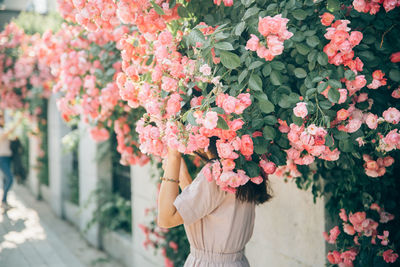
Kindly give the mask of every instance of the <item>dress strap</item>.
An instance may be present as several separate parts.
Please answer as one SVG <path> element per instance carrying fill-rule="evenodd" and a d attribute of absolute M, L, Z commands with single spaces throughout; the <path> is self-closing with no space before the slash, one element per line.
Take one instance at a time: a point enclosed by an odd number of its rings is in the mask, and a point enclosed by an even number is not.
<path fill-rule="evenodd" d="M 240 261 L 245 257 L 244 252 L 244 248 L 240 251 L 233 253 L 219 253 L 198 249 L 191 247 L 190 249 L 190 253 L 194 258 L 199 259 L 203 261 L 217 263 L 223 263 Z"/>

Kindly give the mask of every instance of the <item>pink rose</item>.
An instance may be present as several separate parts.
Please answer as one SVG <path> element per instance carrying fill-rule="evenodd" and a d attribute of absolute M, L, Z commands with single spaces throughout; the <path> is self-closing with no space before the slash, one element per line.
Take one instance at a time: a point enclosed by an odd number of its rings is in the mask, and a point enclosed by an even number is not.
<path fill-rule="evenodd" d="M 369 113 L 365 121 L 365 122 L 370 129 L 376 129 L 378 124 L 378 116 L 374 114 L 370 113 Z"/>
<path fill-rule="evenodd" d="M 400 111 L 393 107 L 390 108 L 383 112 L 383 116 L 386 121 L 390 123 L 397 124 L 399 123 L 400 119 Z"/>
<path fill-rule="evenodd" d="M 363 37 L 363 34 L 361 32 L 357 31 L 352 31 L 350 35 L 349 40 L 352 46 L 354 46 L 358 45 L 361 41 Z"/>
<path fill-rule="evenodd" d="M 223 101 L 222 106 L 226 114 L 230 114 L 234 112 L 235 111 L 236 103 L 237 101 L 235 97 L 231 96 L 227 96 Z"/>
<path fill-rule="evenodd" d="M 199 70 L 203 75 L 207 76 L 211 75 L 211 69 L 209 65 L 207 64 L 205 64 L 201 66 Z"/>
<path fill-rule="evenodd" d="M 204 119 L 203 120 L 203 124 L 205 128 L 209 129 L 213 129 L 217 127 L 218 116 L 217 112 L 212 111 L 208 111 L 206 114 Z"/>
<path fill-rule="evenodd" d="M 231 171 L 235 168 L 235 164 L 234 160 L 230 159 L 222 159 L 221 162 L 223 167 L 223 171 L 226 172 Z"/>
<path fill-rule="evenodd" d="M 236 131 L 241 129 L 244 123 L 242 119 L 236 119 L 234 120 L 229 122 L 229 127 L 232 131 Z"/>
<path fill-rule="evenodd" d="M 332 251 L 334 252 L 329 252 L 327 256 L 328 261 L 332 264 L 337 264 L 341 263 L 341 256 L 340 252 L 336 251 Z"/>
<path fill-rule="evenodd" d="M 263 178 L 261 176 L 257 176 L 257 177 L 250 178 L 251 182 L 255 183 L 256 184 L 261 184 L 263 182 Z"/>
<path fill-rule="evenodd" d="M 233 151 L 233 147 L 232 145 L 228 143 L 224 143 L 223 141 L 219 140 L 217 140 L 217 151 L 220 158 L 236 159 L 238 156 L 238 154 Z"/>
<path fill-rule="evenodd" d="M 385 261 L 385 262 L 389 263 L 393 263 L 396 262 L 397 258 L 398 258 L 398 254 L 393 251 L 392 249 L 387 249 L 389 250 L 384 251 L 382 255 Z"/>
<path fill-rule="evenodd" d="M 350 235 L 354 235 L 355 233 L 354 227 L 352 225 L 345 223 L 343 223 L 343 230 L 346 234 Z"/>
<path fill-rule="evenodd" d="M 348 110 L 347 110 L 343 108 L 338 111 L 337 112 L 337 120 L 341 121 L 346 120 L 349 115 L 349 114 Z"/>
<path fill-rule="evenodd" d="M 340 104 L 344 103 L 347 99 L 348 90 L 346 89 L 338 89 L 339 93 L 340 93 L 340 97 L 338 103 L 339 104 Z"/>
<path fill-rule="evenodd" d="M 245 156 L 251 156 L 253 153 L 253 142 L 252 138 L 248 135 L 244 135 L 241 137 L 241 141 L 240 152 Z"/>
<path fill-rule="evenodd" d="M 299 102 L 298 104 L 297 102 L 295 109 L 294 107 L 293 111 L 295 115 L 296 116 L 301 118 L 305 118 L 307 116 L 308 112 L 306 105 L 306 103 L 304 102 Z"/>
<path fill-rule="evenodd" d="M 336 226 L 330 230 L 329 235 L 325 231 L 323 234 L 324 238 L 327 242 L 331 244 L 335 244 L 337 238 L 340 233 L 339 227 L 337 226 Z"/>
<path fill-rule="evenodd" d="M 172 78 L 171 78 L 164 76 L 162 79 L 162 83 L 161 87 L 164 91 L 168 92 L 172 92 L 177 90 L 178 86 L 178 81 Z"/>
<path fill-rule="evenodd" d="M 251 37 L 247 42 L 245 49 L 247 50 L 256 51 L 259 45 L 259 39 L 256 35 L 252 34 L 250 35 Z"/>
<path fill-rule="evenodd" d="M 343 208 L 340 210 L 339 217 L 345 222 L 347 222 L 348 218 L 345 210 Z"/>
<path fill-rule="evenodd" d="M 331 25 L 331 24 L 335 18 L 336 17 L 332 14 L 328 12 L 325 12 L 321 17 L 321 23 L 325 26 L 327 26 Z"/>
<path fill-rule="evenodd" d="M 265 173 L 269 174 L 273 174 L 275 172 L 276 168 L 276 167 L 275 163 L 267 161 L 266 161 L 262 159 L 259 164 L 261 165 L 259 166 L 263 169 Z"/>
<path fill-rule="evenodd" d="M 394 158 L 390 156 L 386 156 L 383 160 L 383 164 L 386 168 L 387 167 L 391 166 L 394 162 Z"/>
<path fill-rule="evenodd" d="M 400 52 L 395 52 L 397 53 L 393 53 L 390 57 L 391 62 L 395 63 L 400 62 Z"/>

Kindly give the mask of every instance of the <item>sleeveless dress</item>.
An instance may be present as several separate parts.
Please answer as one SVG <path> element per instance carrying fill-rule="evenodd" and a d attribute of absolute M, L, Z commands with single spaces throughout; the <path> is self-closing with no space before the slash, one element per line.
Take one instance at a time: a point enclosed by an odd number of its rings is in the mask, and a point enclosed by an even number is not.
<path fill-rule="evenodd" d="M 179 194 L 174 202 L 174 204 L 184 221 L 184 226 L 190 245 L 190 253 L 185 263 L 184 267 L 249 267 L 248 261 L 244 254 L 245 246 L 251 238 L 253 232 L 255 215 L 255 204 L 237 200 L 234 194 L 223 191 L 216 185 L 215 181 L 209 182 L 201 172 L 200 172 L 196 179 Z"/>

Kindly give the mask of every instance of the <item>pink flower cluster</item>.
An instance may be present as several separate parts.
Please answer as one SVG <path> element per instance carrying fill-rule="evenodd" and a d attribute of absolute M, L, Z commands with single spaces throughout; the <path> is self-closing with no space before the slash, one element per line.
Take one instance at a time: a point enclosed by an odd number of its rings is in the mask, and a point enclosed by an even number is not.
<path fill-rule="evenodd" d="M 375 70 L 372 75 L 373 79 L 372 83 L 367 86 L 370 89 L 376 89 L 382 86 L 386 85 L 387 81 L 386 77 L 385 79 L 384 76 L 385 74 L 380 70 Z"/>
<path fill-rule="evenodd" d="M 387 156 L 383 158 L 378 158 L 376 161 L 372 159 L 372 157 L 364 153 L 363 158 L 364 162 L 365 162 L 363 166 L 367 175 L 371 177 L 378 177 L 383 176 L 386 172 L 386 168 L 391 166 L 394 162 L 394 158 L 390 156 Z"/>
<path fill-rule="evenodd" d="M 154 1 L 158 5 L 160 6 L 165 15 L 159 15 L 153 7 L 151 1 L 145 0 L 139 0 L 131 1 L 123 0 L 117 1 L 105 0 L 97 1 L 91 0 L 87 1 L 81 0 L 58 0 L 59 10 L 63 17 L 68 20 L 79 24 L 89 31 L 96 31 L 100 29 L 110 32 L 121 25 L 121 23 L 128 24 L 133 24 L 137 26 L 140 32 L 145 33 L 154 33 L 161 30 L 164 30 L 168 21 L 179 18 L 177 11 L 178 5 L 171 9 L 169 7 L 169 1 Z"/>
<path fill-rule="evenodd" d="M 259 184 L 263 182 L 263 178 L 261 176 L 251 177 L 251 178 L 242 170 L 235 170 L 235 163 L 232 157 L 235 158 L 239 156 L 228 147 L 228 153 L 225 158 L 206 164 L 202 170 L 203 175 L 211 182 L 211 181 L 215 180 L 216 184 L 221 187 L 221 189 L 228 192 L 235 193 L 238 187 L 243 185 L 250 181 L 256 184 Z M 262 159 L 259 164 L 261 168 L 266 175 L 272 174 L 275 172 L 276 168 L 275 164 L 266 160 Z M 220 142 L 218 139 L 217 143 L 218 153 L 220 156 L 227 152 L 226 148 L 227 143 Z M 245 135 L 241 137 L 243 141 L 242 146 L 239 150 L 245 146 L 250 145 L 252 146 L 252 141 L 250 141 L 250 137 Z M 251 143 L 246 143 L 246 141 Z"/>
<path fill-rule="evenodd" d="M 282 54 L 284 47 L 284 41 L 292 37 L 293 33 L 289 32 L 287 29 L 287 23 L 290 19 L 284 18 L 283 19 L 281 13 L 273 17 L 268 16 L 263 18 L 259 18 L 258 29 L 260 33 L 265 39 L 267 43 L 260 42 L 259 38 L 255 35 L 251 33 L 251 38 L 247 41 L 246 50 L 256 51 L 258 56 L 265 59 L 267 61 L 271 61 L 276 56 Z"/>
<path fill-rule="evenodd" d="M 376 238 L 381 240 L 381 245 L 385 247 L 389 242 L 389 231 L 384 230 L 382 235 L 378 235 L 378 230 L 379 223 L 367 217 L 366 212 L 359 212 L 347 214 L 345 210 L 341 208 L 339 215 L 342 221 L 343 232 L 352 237 L 354 246 L 350 248 L 347 246 L 345 251 L 341 252 L 336 250 L 334 251 L 330 251 L 327 256 L 328 261 L 332 264 L 337 264 L 340 266 L 353 266 L 353 262 L 361 249 L 359 239 L 363 237 L 367 237 L 371 238 L 371 244 L 376 246 Z M 394 219 L 393 215 L 384 211 L 385 210 L 375 203 L 370 206 L 370 209 L 378 212 L 380 216 L 380 223 L 386 223 Z M 339 226 L 336 226 L 331 229 L 329 234 L 325 232 L 322 234 L 327 242 L 333 244 L 337 244 L 337 239 L 341 233 Z M 387 250 L 382 255 L 384 260 L 389 263 L 395 262 L 399 255 L 392 250 L 385 249 Z M 342 237 L 346 239 L 346 236 Z"/>
<path fill-rule="evenodd" d="M 120 25 L 120 22 L 116 15 L 117 7 L 116 3 L 110 0 L 96 1 L 88 0 L 90 1 L 78 0 L 58 0 L 59 4 L 59 8 L 64 18 L 68 19 L 81 25 L 85 27 L 89 31 L 95 31 L 99 29 L 111 30 Z"/>
<path fill-rule="evenodd" d="M 41 57 L 40 48 L 43 44 L 43 41 L 38 34 L 30 36 L 25 34 L 23 30 L 18 27 L 14 22 L 6 25 L 4 30 L 0 34 L 0 108 L 3 109 L 5 108 L 16 109 L 28 108 L 28 100 L 33 97 L 46 98 L 50 96 L 50 84 L 53 78 L 50 72 L 50 68 L 46 64 Z M 33 95 L 31 89 L 33 88 L 42 88 L 43 94 L 39 95 Z"/>
<path fill-rule="evenodd" d="M 359 12 L 365 13 L 369 13 L 372 15 L 376 14 L 379 11 L 382 4 L 386 12 L 388 12 L 392 10 L 396 7 L 400 6 L 400 1 L 396 0 L 354 0 L 353 3 L 354 9 L 358 11 Z"/>
<path fill-rule="evenodd" d="M 325 139 L 327 132 L 324 128 L 318 127 L 314 124 L 310 124 L 309 126 L 305 127 L 304 125 L 298 126 L 292 123 L 289 128 L 283 131 L 288 133 L 288 138 L 290 142 L 291 148 L 286 151 L 287 155 L 287 159 L 292 160 L 295 164 L 304 165 L 308 165 L 314 162 L 315 157 L 325 160 L 330 161 L 334 161 L 339 159 L 340 152 L 337 148 L 332 151 L 329 147 L 325 145 Z"/>
<path fill-rule="evenodd" d="M 138 165 L 142 166 L 148 163 L 150 159 L 138 149 L 138 144 L 133 140 L 133 136 L 131 132 L 132 130 L 128 123 L 127 124 L 127 119 L 122 117 L 123 118 L 118 118 L 115 122 L 114 126 L 114 130 L 116 134 L 117 142 L 117 151 L 121 154 L 121 158 L 120 163 L 123 165 L 134 165 L 138 164 Z"/>
<path fill-rule="evenodd" d="M 360 31 L 354 31 L 350 32 L 351 29 L 347 26 L 351 21 L 345 20 L 337 20 L 327 28 L 326 34 L 324 35 L 326 39 L 331 41 L 324 47 L 323 51 L 328 55 L 329 63 L 337 66 L 342 65 L 346 66 L 355 72 L 363 70 L 363 63 L 358 57 L 354 59 L 354 52 L 352 49 L 362 41 L 363 35 Z"/>

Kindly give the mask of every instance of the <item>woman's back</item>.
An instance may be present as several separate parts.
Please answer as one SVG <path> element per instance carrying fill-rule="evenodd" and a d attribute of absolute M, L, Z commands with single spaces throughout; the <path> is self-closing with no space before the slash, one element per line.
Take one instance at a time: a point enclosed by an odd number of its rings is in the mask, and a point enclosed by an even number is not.
<path fill-rule="evenodd" d="M 215 181 L 209 182 L 201 172 L 198 176 L 176 199 L 174 204 L 184 221 L 185 228 L 191 247 L 191 253 L 186 262 L 185 266 L 248 266 L 247 260 L 244 256 L 244 247 L 250 239 L 253 233 L 255 213 L 255 203 L 245 202 L 237 200 L 234 194 L 223 191 L 216 185 Z"/>

